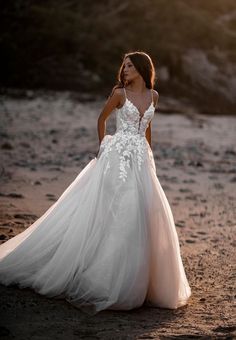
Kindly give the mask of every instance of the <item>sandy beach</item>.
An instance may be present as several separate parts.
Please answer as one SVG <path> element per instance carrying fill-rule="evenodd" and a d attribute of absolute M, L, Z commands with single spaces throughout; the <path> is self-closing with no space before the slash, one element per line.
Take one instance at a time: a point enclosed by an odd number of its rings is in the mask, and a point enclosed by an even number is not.
<path fill-rule="evenodd" d="M 183 262 L 192 292 L 188 305 L 176 310 L 144 307 L 128 312 L 103 311 L 95 316 L 88 316 L 62 300 L 49 299 L 39 295 L 28 289 L 21 290 L 16 287 L 8 287 L 0 286 L 0 337 L 4 339 L 38 340 L 43 339 L 176 339 L 232 339 L 236 337 L 236 319 L 233 307 L 235 296 L 235 266 L 236 188 L 236 116 L 204 115 L 188 104 L 166 97 L 160 96 L 160 103 L 152 124 L 152 146 L 158 177 L 172 208 L 180 243 Z M 84 97 L 68 92 L 38 92 L 28 91 L 26 96 L 21 98 L 2 95 L 0 99 L 0 145 L 1 149 L 0 170 L 0 241 L 4 242 L 27 228 L 53 204 L 88 162 L 95 157 L 98 149 L 97 120 L 105 100 L 86 101 Z M 107 133 L 111 134 L 115 133 L 115 114 L 113 113 L 107 124 Z"/>

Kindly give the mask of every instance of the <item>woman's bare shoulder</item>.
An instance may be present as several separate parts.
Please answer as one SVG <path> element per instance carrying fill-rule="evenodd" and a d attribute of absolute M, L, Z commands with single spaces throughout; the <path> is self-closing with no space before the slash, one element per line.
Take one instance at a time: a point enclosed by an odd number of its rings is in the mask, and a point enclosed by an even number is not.
<path fill-rule="evenodd" d="M 117 86 L 113 87 L 113 88 L 111 92 L 111 96 L 115 96 L 114 95 L 118 97 L 119 97 L 123 96 L 124 92 L 124 89 L 120 87 L 116 87 Z"/>
<path fill-rule="evenodd" d="M 154 99 L 158 100 L 159 96 L 159 94 L 156 90 L 152 89 L 154 97 Z"/>
<path fill-rule="evenodd" d="M 155 90 L 153 88 L 152 92 L 153 90 L 153 99 L 154 105 L 156 108 L 159 98 L 159 93 Z"/>

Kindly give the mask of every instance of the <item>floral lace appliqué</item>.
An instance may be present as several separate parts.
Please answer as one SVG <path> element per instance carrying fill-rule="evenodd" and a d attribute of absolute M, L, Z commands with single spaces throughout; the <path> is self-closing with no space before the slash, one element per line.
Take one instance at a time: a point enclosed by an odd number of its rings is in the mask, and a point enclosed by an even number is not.
<path fill-rule="evenodd" d="M 105 171 L 105 174 L 109 168 L 110 169 L 109 153 L 113 150 L 116 150 L 119 156 L 119 178 L 125 182 L 128 174 L 128 170 L 131 165 L 131 161 L 137 163 L 139 171 L 141 170 L 141 166 L 144 160 L 144 155 L 147 150 L 146 147 L 146 142 L 144 138 L 140 136 L 126 133 L 119 132 L 109 138 L 107 138 L 101 143 L 101 147 L 105 149 L 103 151 L 103 155 L 107 160 Z"/>
<path fill-rule="evenodd" d="M 141 120 L 136 108 L 129 100 L 126 100 L 122 108 L 118 109 L 116 113 L 117 115 L 117 131 L 113 136 L 109 135 L 105 135 L 100 146 L 100 152 L 106 159 L 106 164 L 104 174 L 111 168 L 110 160 L 109 156 L 110 152 L 115 150 L 119 156 L 119 178 L 125 182 L 128 175 L 128 171 L 131 167 L 132 162 L 136 163 L 140 172 L 146 153 L 148 153 L 147 141 L 145 135 L 146 129 L 154 114 L 154 108 L 151 104 Z"/>

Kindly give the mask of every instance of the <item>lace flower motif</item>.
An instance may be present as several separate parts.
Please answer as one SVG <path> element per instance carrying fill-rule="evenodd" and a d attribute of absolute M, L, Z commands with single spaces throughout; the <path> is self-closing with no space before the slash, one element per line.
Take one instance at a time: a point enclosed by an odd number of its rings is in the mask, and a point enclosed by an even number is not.
<path fill-rule="evenodd" d="M 107 161 L 105 172 L 105 174 L 110 167 L 110 163 L 108 155 L 114 148 L 118 152 L 119 156 L 119 178 L 126 181 L 128 175 L 127 171 L 130 167 L 131 160 L 137 163 L 139 171 L 141 170 L 141 166 L 144 160 L 144 153 L 147 152 L 146 147 L 146 142 L 144 138 L 139 135 L 135 135 L 126 133 L 118 132 L 113 136 L 109 139 L 107 138 L 101 146 L 104 148 L 103 155 L 106 157 Z"/>
<path fill-rule="evenodd" d="M 106 159 L 106 164 L 104 172 L 105 174 L 111 167 L 109 154 L 112 150 L 116 151 L 119 156 L 119 178 L 125 182 L 128 176 L 128 171 L 131 167 L 131 162 L 136 163 L 140 172 L 146 153 L 148 155 L 148 148 L 145 133 L 146 129 L 154 114 L 154 107 L 151 105 L 146 111 L 141 120 L 136 107 L 128 100 L 126 100 L 122 108 L 117 109 L 117 131 L 113 136 L 109 135 L 106 135 L 103 140 L 100 147 L 101 153 Z"/>

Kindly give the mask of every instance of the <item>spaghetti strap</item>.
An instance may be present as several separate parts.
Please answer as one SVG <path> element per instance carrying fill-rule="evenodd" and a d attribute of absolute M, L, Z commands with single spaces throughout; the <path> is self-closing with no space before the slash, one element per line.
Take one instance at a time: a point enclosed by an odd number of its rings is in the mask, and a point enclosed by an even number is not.
<path fill-rule="evenodd" d="M 151 89 L 151 97 L 153 105 L 154 105 L 153 96 L 153 89 Z"/>
<path fill-rule="evenodd" d="M 127 98 L 125 87 L 123 87 L 124 91 L 125 99 Z"/>

